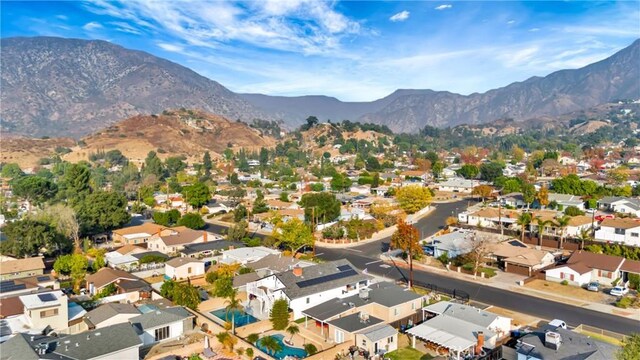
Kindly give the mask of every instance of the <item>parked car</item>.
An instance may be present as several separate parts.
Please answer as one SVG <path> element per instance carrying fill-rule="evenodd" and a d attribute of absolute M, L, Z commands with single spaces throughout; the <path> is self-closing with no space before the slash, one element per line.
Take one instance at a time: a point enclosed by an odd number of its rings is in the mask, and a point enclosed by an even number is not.
<path fill-rule="evenodd" d="M 208 292 L 204 289 L 203 288 L 199 288 L 199 294 L 201 301 L 204 301 L 209 300 L 209 296 Z"/>
<path fill-rule="evenodd" d="M 433 256 L 434 254 L 434 250 L 433 246 L 423 246 L 423 251 L 425 255 L 429 256 Z"/>
<path fill-rule="evenodd" d="M 549 325 L 553 326 L 557 328 L 559 327 L 565 329 L 567 329 L 567 327 L 566 323 L 562 320 L 558 319 L 555 319 L 550 322 L 549 321 Z"/>
<path fill-rule="evenodd" d="M 627 294 L 629 290 L 629 289 L 623 286 L 614 286 L 610 291 L 610 295 L 617 296 L 623 296 Z"/>
<path fill-rule="evenodd" d="M 600 285 L 599 282 L 595 281 L 587 284 L 586 288 L 589 292 L 590 291 L 598 292 L 599 290 Z"/>

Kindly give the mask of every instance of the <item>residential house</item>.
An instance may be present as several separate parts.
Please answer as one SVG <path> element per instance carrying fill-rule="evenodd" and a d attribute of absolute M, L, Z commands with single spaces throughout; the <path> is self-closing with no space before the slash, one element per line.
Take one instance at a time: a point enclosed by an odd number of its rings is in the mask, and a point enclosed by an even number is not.
<path fill-rule="evenodd" d="M 518 192 L 513 192 L 515 193 L 510 193 L 505 195 L 501 197 L 499 201 L 502 203 L 502 206 L 506 206 L 515 208 L 519 208 L 526 207 L 528 204 L 524 201 L 523 194 Z"/>
<path fill-rule="evenodd" d="M 575 216 L 570 218 L 568 225 L 564 230 L 565 237 L 579 237 L 583 231 L 591 229 L 591 228 L 594 223 L 594 219 L 590 216 L 581 215 Z"/>
<path fill-rule="evenodd" d="M 431 238 L 429 244 L 433 246 L 434 250 L 434 254 L 433 256 L 437 258 L 445 254 L 449 259 L 469 253 L 473 247 L 473 242 L 474 232 L 460 229 L 458 230 Z"/>
<path fill-rule="evenodd" d="M 464 212 L 458 214 L 458 221 L 461 223 L 479 227 L 492 228 L 498 228 L 502 222 L 503 227 L 513 227 L 519 217 L 519 213 L 511 210 L 487 207 L 489 208 L 484 208 L 472 213 Z"/>
<path fill-rule="evenodd" d="M 619 278 L 623 278 L 623 272 L 622 267 L 626 259 L 622 257 L 593 253 L 585 251 L 575 251 L 567 261 L 567 263 L 545 271 L 545 278 L 549 281 L 559 282 L 566 281 L 573 285 L 581 286 L 590 282 L 595 281 L 608 285 Z M 639 268 L 636 272 L 640 272 Z"/>
<path fill-rule="evenodd" d="M 357 312 L 352 314 L 337 318 L 328 322 L 329 328 L 329 332 L 333 335 L 332 339 L 334 343 L 353 342 L 358 346 L 362 344 L 364 348 L 370 348 L 373 344 L 373 350 L 372 354 L 378 353 L 378 351 L 385 352 L 397 349 L 397 338 L 398 334 L 397 330 L 388 325 L 384 324 L 383 320 L 369 314 L 362 312 Z M 383 338 L 377 336 L 373 336 L 372 331 L 383 329 L 383 333 L 390 335 Z M 368 342 L 369 336 L 376 340 L 374 341 L 369 340 L 370 344 Z"/>
<path fill-rule="evenodd" d="M 183 226 L 168 228 L 163 230 L 157 234 L 153 235 L 148 241 L 148 249 L 151 250 L 159 251 L 165 254 L 178 254 L 186 245 L 207 242 L 211 235 L 205 231 L 193 230 Z"/>
<path fill-rule="evenodd" d="M 181 251 L 180 250 L 180 255 L 184 257 L 199 258 L 211 257 L 216 254 L 220 254 L 226 250 L 239 248 L 243 248 L 246 246 L 240 242 L 235 242 L 224 240 L 221 238 L 216 237 L 213 241 L 208 241 L 208 242 L 185 245 Z"/>
<path fill-rule="evenodd" d="M 269 314 L 275 300 L 280 299 L 286 299 L 289 303 L 289 308 L 293 309 L 294 318 L 300 318 L 304 310 L 334 298 L 344 298 L 358 293 L 359 289 L 367 287 L 371 283 L 372 277 L 361 272 L 352 266 L 348 260 L 338 260 L 304 268 L 297 265 L 291 270 L 269 276 L 246 285 L 248 296 L 255 298 L 258 302 L 257 314 Z"/>
<path fill-rule="evenodd" d="M 125 271 L 106 267 L 97 271 L 97 272 L 86 277 L 86 288 L 88 291 L 88 295 L 93 296 L 101 291 L 110 284 L 126 282 L 127 281 L 139 281 L 139 278 Z"/>
<path fill-rule="evenodd" d="M 0 281 L 0 298 L 14 297 L 15 296 L 45 291 L 45 289 L 56 290 L 60 289 L 60 284 L 52 275 L 48 274 L 49 275 L 40 275 L 17 279 Z"/>
<path fill-rule="evenodd" d="M 223 201 L 215 199 L 214 200 L 209 202 L 209 203 L 203 206 L 208 210 L 208 214 L 213 214 L 228 213 L 234 210 L 235 208 L 234 204 L 232 202 L 228 201 Z"/>
<path fill-rule="evenodd" d="M 371 189 L 371 190 L 375 195 L 376 196 L 380 197 L 384 197 L 388 192 L 390 188 L 389 186 L 382 185 L 377 187 Z"/>
<path fill-rule="evenodd" d="M 285 202 L 278 199 L 272 199 L 270 200 L 266 200 L 267 207 L 272 210 L 294 209 L 299 209 L 300 207 L 298 204 L 290 202 Z"/>
<path fill-rule="evenodd" d="M 460 178 L 452 178 L 436 184 L 438 190 L 441 191 L 459 193 L 466 193 L 470 194 L 476 186 L 480 185 L 479 181 L 475 180 Z"/>
<path fill-rule="evenodd" d="M 364 195 L 366 196 L 370 194 L 371 193 L 371 189 L 370 186 L 366 185 L 352 185 L 350 188 L 349 192 L 354 193 L 360 195 Z"/>
<path fill-rule="evenodd" d="M 555 258 L 553 254 L 547 251 L 533 249 L 518 240 L 511 240 L 497 244 L 491 244 L 490 251 L 493 258 L 495 258 L 499 265 L 505 272 L 514 273 L 527 276 L 531 276 L 536 271 L 555 264 Z"/>
<path fill-rule="evenodd" d="M 585 210 L 584 202 L 580 196 L 566 194 L 552 193 L 548 193 L 548 202 L 554 202 L 558 204 L 560 209 L 565 209 L 570 206 L 574 206 L 581 210 Z"/>
<path fill-rule="evenodd" d="M 148 222 L 137 226 L 133 226 L 115 230 L 112 231 L 112 238 L 115 243 L 124 244 L 139 244 L 146 243 L 150 238 L 166 228 L 166 227 L 153 223 Z"/>
<path fill-rule="evenodd" d="M 203 261 L 198 260 L 188 257 L 178 257 L 170 260 L 165 263 L 165 279 L 181 280 L 204 276 L 205 272 L 205 265 Z"/>
<path fill-rule="evenodd" d="M 8 280 L 24 278 L 40 275 L 43 275 L 45 267 L 42 257 L 31 257 L 29 258 L 19 259 L 0 262 L 0 280 Z"/>
<path fill-rule="evenodd" d="M 259 260 L 271 254 L 279 255 L 281 253 L 276 250 L 262 246 L 258 246 L 256 247 L 247 247 L 230 249 L 222 252 L 221 256 L 217 257 L 217 261 L 221 263 L 229 264 L 238 263 L 244 265 L 248 263 L 254 262 Z"/>
<path fill-rule="evenodd" d="M 131 325 L 127 323 L 123 323 L 78 334 L 51 336 L 39 334 L 35 335 L 19 334 L 1 345 L 1 360 L 70 359 L 95 360 L 120 359 L 138 359 L 140 355 L 140 347 L 142 343 Z"/>
<path fill-rule="evenodd" d="M 640 199 L 633 198 L 619 197 L 605 197 L 597 201 L 598 208 L 604 211 L 614 212 L 633 215 L 633 216 L 640 217 Z"/>
<path fill-rule="evenodd" d="M 420 182 L 425 182 L 430 178 L 430 174 L 428 171 L 418 170 L 408 170 L 403 172 L 402 171 L 401 176 L 405 181 L 413 179 L 417 179 Z"/>
<path fill-rule="evenodd" d="M 606 342 L 601 341 L 596 338 L 566 329 L 547 325 L 541 329 L 537 329 L 532 332 L 527 333 L 518 339 L 514 346 L 503 345 L 502 352 L 503 358 L 511 360 L 536 360 L 559 359 L 584 360 L 608 360 L 616 358 L 619 347 Z"/>
<path fill-rule="evenodd" d="M 151 345 L 156 343 L 175 339 L 194 329 L 195 316 L 183 307 L 177 306 L 151 311 L 129 319 L 130 323 L 136 331 L 138 339 L 142 341 L 143 346 Z"/>
<path fill-rule="evenodd" d="M 108 265 L 114 268 L 122 269 L 126 269 L 137 263 L 140 260 L 132 255 L 142 253 L 148 251 L 144 248 L 132 244 L 128 244 L 114 251 L 109 252 L 105 254 L 105 259 Z"/>
<path fill-rule="evenodd" d="M 485 349 L 494 349 L 497 345 L 498 341 L 508 335 L 511 329 L 511 319 L 494 314 L 471 306 L 443 301 L 428 306 L 423 309 L 425 316 L 430 318 L 418 326 L 408 329 L 406 333 L 412 337 L 412 347 L 416 347 L 416 339 L 420 339 L 435 346 L 446 349 L 451 357 L 458 358 L 482 354 Z"/>
<path fill-rule="evenodd" d="M 117 324 L 128 323 L 130 319 L 141 314 L 141 312 L 133 305 L 125 303 L 106 303 L 88 312 L 85 316 L 85 323 L 86 321 L 90 330 L 103 328 Z"/>
<path fill-rule="evenodd" d="M 604 219 L 600 224 L 600 228 L 595 231 L 595 240 L 599 241 L 619 243 L 632 246 L 640 246 L 640 221 L 636 219 L 626 218 L 615 218 L 613 219 Z"/>
<path fill-rule="evenodd" d="M 330 321 L 358 313 L 370 315 L 393 327 L 402 328 L 410 326 L 422 320 L 421 308 L 423 303 L 423 296 L 390 282 L 373 283 L 367 288 L 361 288 L 358 294 L 347 297 L 338 297 L 301 311 L 305 318 L 304 326 L 308 328 L 310 319 L 314 322 L 314 326 L 320 329 L 321 336 L 325 336 L 325 340 L 337 342 L 336 339 L 352 340 L 356 333 L 351 332 L 349 336 L 345 336 L 345 329 L 339 329 L 343 334 L 337 334 L 330 329 Z"/>
<path fill-rule="evenodd" d="M 24 307 L 23 315 L 26 323 L 31 331 L 38 329 L 42 330 L 48 327 L 58 331 L 66 330 L 69 326 L 69 314 L 67 297 L 59 290 L 50 292 L 25 295 L 19 297 Z"/>
<path fill-rule="evenodd" d="M 366 351 L 370 354 L 382 355 L 388 352 L 397 350 L 398 344 L 398 330 L 391 326 L 386 324 L 379 324 L 364 329 L 356 333 L 355 334 L 355 344 Z"/>
<path fill-rule="evenodd" d="M 290 270 L 297 266 L 304 267 L 314 266 L 315 263 L 300 260 L 294 257 L 284 256 L 281 254 L 270 254 L 256 261 L 247 263 L 246 262 L 245 266 L 252 269 L 260 278 Z"/>

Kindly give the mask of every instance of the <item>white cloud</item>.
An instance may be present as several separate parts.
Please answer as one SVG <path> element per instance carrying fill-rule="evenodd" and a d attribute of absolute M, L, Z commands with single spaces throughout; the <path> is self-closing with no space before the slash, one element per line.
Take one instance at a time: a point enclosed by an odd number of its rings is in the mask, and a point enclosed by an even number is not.
<path fill-rule="evenodd" d="M 516 23 L 516 21 L 514 20 L 511 20 L 507 21 L 508 26 L 509 25 L 512 25 Z"/>
<path fill-rule="evenodd" d="M 84 29 L 89 31 L 103 28 L 103 27 L 100 23 L 93 21 L 95 22 L 90 22 L 84 25 L 83 28 Z"/>
<path fill-rule="evenodd" d="M 128 23 L 120 21 L 115 21 L 113 22 L 109 22 L 109 25 L 112 25 L 118 31 L 126 33 L 134 34 L 139 35 L 137 34 L 141 34 L 141 31 L 132 26 Z"/>
<path fill-rule="evenodd" d="M 434 8 L 436 10 L 444 10 L 452 8 L 452 5 L 450 4 L 444 4 L 440 5 Z"/>
<path fill-rule="evenodd" d="M 540 31 L 540 28 L 533 28 L 529 29 L 529 32 L 536 32 Z"/>
<path fill-rule="evenodd" d="M 500 56 L 504 63 L 505 67 L 516 67 L 524 65 L 531 60 L 536 53 L 538 53 L 539 49 L 537 45 L 527 47 L 523 48 L 514 52 L 512 51 L 506 51 Z"/>
<path fill-rule="evenodd" d="M 68 20 L 68 16 L 64 15 L 57 15 L 55 16 L 57 19 L 64 20 Z"/>
<path fill-rule="evenodd" d="M 400 22 L 404 21 L 408 19 L 410 15 L 410 12 L 405 10 L 395 14 L 389 18 L 390 21 L 395 22 Z"/>
<path fill-rule="evenodd" d="M 184 47 L 180 45 L 165 43 L 157 43 L 158 47 L 159 47 L 164 50 L 171 52 L 174 52 L 181 53 L 184 51 Z"/>

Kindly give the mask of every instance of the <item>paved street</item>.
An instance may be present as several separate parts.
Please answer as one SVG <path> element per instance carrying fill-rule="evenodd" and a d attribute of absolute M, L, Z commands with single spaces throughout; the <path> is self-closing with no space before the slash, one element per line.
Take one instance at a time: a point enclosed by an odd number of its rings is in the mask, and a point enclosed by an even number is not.
<path fill-rule="evenodd" d="M 640 322 L 625 318 L 585 309 L 579 307 L 516 293 L 472 282 L 420 270 L 415 270 L 414 275 L 414 280 L 451 289 L 461 290 L 467 292 L 472 300 L 481 302 L 528 314 L 544 319 L 549 319 L 559 318 L 565 320 L 569 325 L 574 326 L 585 324 L 620 333 L 640 332 Z M 360 269 L 366 269 L 369 273 L 395 280 L 408 278 L 407 271 L 383 263 L 378 257 L 381 252 L 387 251 L 390 237 L 386 237 L 380 240 L 349 248 L 324 248 L 319 244 L 316 250 L 317 256 L 325 260 L 347 259 Z M 441 204 L 435 204 L 436 209 L 428 216 L 419 220 L 415 226 L 419 229 L 422 238 L 432 235 L 444 225 L 446 218 L 467 207 L 467 200 Z M 226 232 L 226 227 L 216 224 L 208 223 L 206 229 L 215 233 Z M 260 233 L 254 236 L 263 237 Z"/>
<path fill-rule="evenodd" d="M 415 270 L 414 275 L 414 280 L 452 289 L 457 289 L 467 292 L 472 300 L 481 302 L 532 315 L 544 319 L 549 319 L 559 318 L 565 320 L 569 325 L 574 326 L 585 324 L 616 332 L 627 334 L 640 331 L 640 322 L 625 318 L 585 309 L 579 307 L 516 293 L 472 282 L 420 270 Z M 366 269 L 369 273 L 397 280 L 408 278 L 408 271 L 387 265 L 380 260 L 378 256 L 382 251 L 387 251 L 389 238 L 384 238 L 379 241 L 366 244 L 361 246 L 343 249 L 317 247 L 317 253 L 320 258 L 327 260 L 347 259 L 360 269 Z M 427 217 L 422 219 L 416 224 L 423 237 L 431 235 L 444 225 L 446 218 L 451 215 L 451 211 L 466 209 L 466 200 L 460 202 L 436 205 L 436 210 Z"/>

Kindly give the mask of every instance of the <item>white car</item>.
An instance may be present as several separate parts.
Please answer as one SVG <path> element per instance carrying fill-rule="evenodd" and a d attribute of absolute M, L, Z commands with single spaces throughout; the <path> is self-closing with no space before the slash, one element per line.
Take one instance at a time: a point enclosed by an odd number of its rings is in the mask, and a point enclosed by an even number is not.
<path fill-rule="evenodd" d="M 549 325 L 558 328 L 567 329 L 567 327 L 566 323 L 562 320 L 558 319 L 555 319 L 551 321 L 550 320 Z"/>
<path fill-rule="evenodd" d="M 614 286 L 610 291 L 610 295 L 617 296 L 623 296 L 627 294 L 629 290 L 629 289 L 623 286 Z"/>

